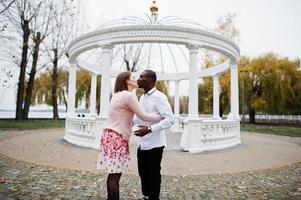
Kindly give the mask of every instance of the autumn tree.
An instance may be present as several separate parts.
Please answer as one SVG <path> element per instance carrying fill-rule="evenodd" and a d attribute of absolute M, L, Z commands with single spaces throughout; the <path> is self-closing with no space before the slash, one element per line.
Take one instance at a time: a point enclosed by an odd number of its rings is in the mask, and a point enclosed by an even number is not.
<path fill-rule="evenodd" d="M 239 41 L 239 32 L 235 25 L 235 19 L 236 15 L 231 13 L 227 13 L 226 15 L 218 18 L 216 25 L 214 29 L 216 32 L 228 38 L 233 41 Z M 212 106 L 213 102 L 208 103 L 213 100 L 213 84 L 211 78 L 204 78 L 201 84 L 200 83 L 198 88 L 199 102 L 199 113 L 212 113 Z M 220 98 L 219 104 L 220 111 L 219 111 L 221 118 L 225 111 L 229 111 L 230 103 L 229 95 L 230 93 L 230 72 L 226 72 L 219 77 L 220 87 L 221 91 L 220 92 Z M 224 56 L 209 50 L 200 50 L 200 54 L 202 61 L 202 68 L 208 68 L 224 62 L 228 59 Z"/>
<path fill-rule="evenodd" d="M 235 26 L 235 24 L 236 14 L 228 12 L 225 16 L 218 17 L 217 23 L 214 29 L 215 31 L 228 38 L 235 42 L 238 42 L 239 40 L 239 35 L 240 35 L 239 31 Z"/>
<path fill-rule="evenodd" d="M 50 68 L 44 72 L 39 74 L 35 81 L 35 88 L 33 94 L 34 104 L 45 104 L 53 106 L 52 93 L 51 89 L 52 87 L 52 71 Z M 90 88 L 91 77 L 90 73 L 84 70 L 79 69 L 77 70 L 76 87 L 76 97 L 75 101 L 78 108 L 81 103 L 84 103 L 86 110 L 90 106 L 89 102 L 90 102 Z M 58 90 L 57 92 L 58 104 L 65 104 L 66 109 L 67 111 L 67 100 L 66 100 L 68 85 L 67 86 L 68 80 L 68 76 L 69 72 L 64 67 L 58 68 L 58 81 L 57 86 Z M 100 85 L 100 76 L 97 81 L 97 85 Z M 97 98 L 99 95 L 99 90 L 97 90 Z M 99 102 L 99 97 L 97 101 Z"/>
<path fill-rule="evenodd" d="M 29 73 L 29 77 L 27 82 L 25 95 L 24 104 L 22 111 L 22 115 L 23 119 L 27 119 L 28 118 L 29 108 L 32 102 L 32 95 L 34 86 L 34 82 L 35 78 L 37 72 L 47 65 L 47 63 L 41 64 L 41 61 L 38 68 L 38 61 L 40 61 L 40 48 L 41 44 L 49 34 L 49 25 L 54 15 L 53 8 L 51 5 L 51 1 L 44 1 L 41 5 L 41 7 L 39 13 L 35 16 L 30 24 L 31 30 L 31 38 L 33 43 L 32 48 L 31 55 L 32 57 L 31 62 L 31 68 Z"/>
<path fill-rule="evenodd" d="M 39 13 L 41 7 L 43 2 L 42 1 L 16 0 L 11 3 L 10 5 L 8 1 L 0 1 L 1 7 L 5 8 L 2 13 L 5 18 L 12 26 L 13 30 L 7 30 L 10 31 L 15 31 L 21 35 L 22 39 L 22 43 L 19 67 L 19 75 L 17 95 L 16 110 L 16 119 L 23 119 L 23 110 L 22 112 L 24 98 L 25 86 L 26 69 L 28 61 L 29 42 L 31 30 L 30 24 Z"/>
<path fill-rule="evenodd" d="M 214 30 L 220 34 L 235 42 L 238 42 L 240 33 L 239 32 L 235 25 L 236 14 L 231 13 L 227 13 L 225 16 L 219 17 L 219 18 L 216 25 Z M 221 118 L 225 111 L 230 111 L 230 73 L 229 71 L 220 76 L 220 90 L 221 88 L 220 95 L 220 99 L 219 104 L 220 102 L 219 108 L 220 108 L 219 112 Z M 219 64 L 225 62 L 227 58 L 223 55 L 219 55 L 214 62 L 215 64 Z"/>
<path fill-rule="evenodd" d="M 241 99 L 243 94 L 244 96 L 248 110 L 250 122 L 255 124 L 255 113 L 268 114 L 274 114 L 278 115 L 283 114 L 300 114 L 300 95 L 301 77 L 300 72 L 298 69 L 298 61 L 292 61 L 287 58 L 282 58 L 273 53 L 269 53 L 253 59 L 242 57 L 239 67 L 239 77 L 240 85 L 244 85 L 244 88 L 240 87 Z"/>
<path fill-rule="evenodd" d="M 179 102 L 180 106 L 179 104 L 180 107 L 179 112 L 182 114 L 188 114 L 188 96 L 181 96 L 179 100 L 180 100 Z"/>
<path fill-rule="evenodd" d="M 52 82 L 51 71 L 49 68 L 48 70 L 44 72 L 39 74 L 37 78 L 35 80 L 35 86 L 33 92 L 33 104 L 44 104 L 51 105 L 51 107 L 53 103 L 52 100 L 52 96 L 51 92 Z M 59 104 L 65 104 L 66 110 L 67 108 L 67 104 L 66 95 L 67 91 L 68 75 L 68 71 L 63 68 L 59 68 L 58 71 L 58 98 Z"/>
<path fill-rule="evenodd" d="M 78 70 L 77 73 L 76 87 L 76 91 L 75 106 L 78 107 L 80 103 L 84 102 L 85 104 L 85 108 L 88 109 L 90 104 L 90 89 L 91 77 L 90 73 L 84 70 Z"/>
<path fill-rule="evenodd" d="M 213 86 L 212 79 L 211 77 L 207 77 L 203 79 L 203 83 L 198 85 L 198 97 L 199 101 L 198 108 L 199 113 L 206 113 L 204 114 L 212 113 L 213 99 Z"/>
<path fill-rule="evenodd" d="M 79 10 L 80 4 L 79 6 L 79 1 L 69 0 L 64 0 L 60 1 L 56 0 L 51 2 L 51 7 L 54 11 L 54 16 L 51 21 L 50 26 L 51 33 L 48 39 L 45 44 L 47 55 L 48 53 L 48 58 L 52 64 L 52 70 L 49 71 L 51 75 L 52 80 L 51 89 L 52 102 L 53 110 L 53 119 L 59 119 L 58 110 L 58 91 L 59 87 L 58 83 L 59 71 L 58 72 L 59 64 L 59 60 L 62 64 L 67 63 L 67 58 L 65 55 L 67 45 L 70 40 L 75 37 L 78 32 L 77 28 L 81 23 L 79 22 L 80 16 Z"/>

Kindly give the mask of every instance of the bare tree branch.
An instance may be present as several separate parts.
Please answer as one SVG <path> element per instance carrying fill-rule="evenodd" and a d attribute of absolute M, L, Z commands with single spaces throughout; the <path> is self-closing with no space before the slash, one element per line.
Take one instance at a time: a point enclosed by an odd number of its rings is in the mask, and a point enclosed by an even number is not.
<path fill-rule="evenodd" d="M 1 15 L 3 13 L 10 8 L 11 6 L 16 0 L 12 0 L 11 2 L 6 5 L 5 4 L 4 0 L 1 0 L 1 4 L 2 2 L 4 6 L 5 5 L 3 10 L 1 11 L 0 12 Z"/>

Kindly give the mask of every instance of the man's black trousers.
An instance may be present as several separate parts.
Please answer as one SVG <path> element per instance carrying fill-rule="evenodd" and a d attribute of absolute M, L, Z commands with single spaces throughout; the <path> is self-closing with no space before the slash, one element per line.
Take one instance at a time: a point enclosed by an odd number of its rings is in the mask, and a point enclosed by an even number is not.
<path fill-rule="evenodd" d="M 158 147 L 148 150 L 141 150 L 139 147 L 137 152 L 138 164 L 138 169 L 141 180 L 141 182 L 142 192 L 144 196 L 148 196 L 150 200 L 159 200 L 160 193 L 161 177 L 161 172 L 160 174 L 162 156 L 164 147 Z"/>

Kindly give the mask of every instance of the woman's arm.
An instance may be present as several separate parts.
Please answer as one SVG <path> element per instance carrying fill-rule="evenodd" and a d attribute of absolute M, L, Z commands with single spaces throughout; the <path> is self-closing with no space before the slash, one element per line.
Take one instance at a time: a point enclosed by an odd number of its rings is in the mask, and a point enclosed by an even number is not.
<path fill-rule="evenodd" d="M 127 105 L 133 113 L 137 115 L 141 120 L 146 121 L 153 121 L 157 122 L 161 120 L 162 119 L 160 115 L 156 114 L 150 114 L 146 113 L 142 107 L 139 103 L 135 95 L 134 94 L 130 94 L 128 98 Z"/>

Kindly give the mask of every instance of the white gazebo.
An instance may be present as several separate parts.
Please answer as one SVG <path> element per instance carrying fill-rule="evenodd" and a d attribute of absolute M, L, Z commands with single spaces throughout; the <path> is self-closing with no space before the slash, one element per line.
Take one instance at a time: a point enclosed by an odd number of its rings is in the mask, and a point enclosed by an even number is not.
<path fill-rule="evenodd" d="M 178 44 L 183 46 L 189 50 L 189 57 L 187 60 L 189 68 L 188 72 L 157 73 L 158 80 L 173 81 L 175 84 L 174 107 L 174 112 L 175 116 L 182 119 L 184 124 L 182 137 L 179 145 L 183 150 L 192 153 L 228 148 L 237 145 L 241 143 L 240 136 L 239 102 L 238 85 L 238 71 L 237 67 L 240 55 L 238 46 L 231 40 L 205 28 L 194 22 L 175 17 L 166 17 L 159 20 L 158 18 L 156 5 L 152 5 L 151 9 L 152 13 L 147 20 L 136 17 L 130 17 L 119 20 L 115 20 L 102 26 L 103 27 L 74 39 L 69 45 L 67 49 L 69 60 L 68 108 L 66 117 L 65 140 L 76 145 L 98 149 L 100 134 L 105 123 L 108 106 L 110 101 L 111 83 L 111 78 L 114 78 L 120 71 L 112 69 L 113 50 L 116 45 L 133 43 L 162 44 Z M 77 117 L 75 113 L 76 73 L 77 67 L 87 70 L 91 73 L 90 115 L 86 117 Z M 210 118 L 205 118 L 199 117 L 198 108 L 198 80 L 208 76 L 213 77 L 213 116 Z M 219 97 L 220 93 L 219 76 L 230 70 L 231 77 L 231 110 L 226 120 L 219 117 Z M 209 68 L 198 70 L 198 53 L 199 49 L 206 49 L 215 51 L 229 58 L 223 63 Z M 189 97 L 188 116 L 183 119 L 179 114 L 179 83 L 184 80 L 189 80 Z M 82 59 L 80 55 L 93 49 L 101 49 L 101 55 L 98 63 L 92 63 L 88 61 L 90 59 Z M 100 114 L 96 115 L 96 100 L 97 76 L 101 75 Z M 180 130 L 178 121 L 173 128 L 173 130 Z"/>

